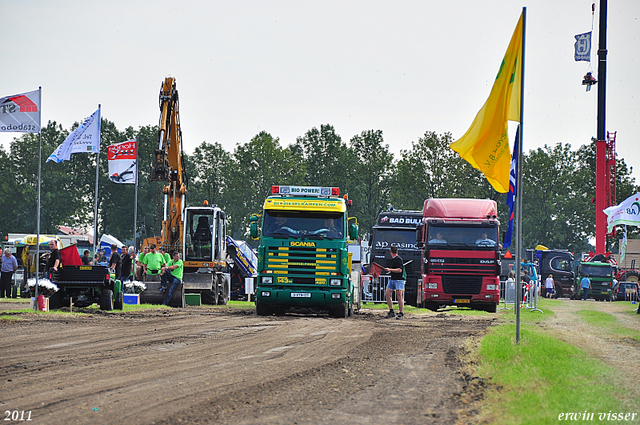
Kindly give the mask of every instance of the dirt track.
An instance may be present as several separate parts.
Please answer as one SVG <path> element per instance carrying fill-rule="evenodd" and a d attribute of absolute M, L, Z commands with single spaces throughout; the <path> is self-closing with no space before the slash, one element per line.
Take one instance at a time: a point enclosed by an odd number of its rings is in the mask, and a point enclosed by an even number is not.
<path fill-rule="evenodd" d="M 156 310 L 133 313 L 91 313 L 76 315 L 17 313 L 18 320 L 0 320 L 0 331 L 3 335 L 0 350 L 0 406 L 2 411 L 31 411 L 32 424 L 143 424 L 148 423 L 295 424 L 347 423 L 360 424 L 450 424 L 474 416 L 468 403 L 482 394 L 482 382 L 465 374 L 458 357 L 468 336 L 482 334 L 495 318 L 491 315 L 470 317 L 435 314 L 408 315 L 403 321 L 383 318 L 385 311 L 364 312 L 348 319 L 332 319 L 320 316 L 257 317 L 253 311 L 216 307 L 191 307 L 183 309 Z M 7 303 L 0 303 L 0 310 L 7 310 Z"/>

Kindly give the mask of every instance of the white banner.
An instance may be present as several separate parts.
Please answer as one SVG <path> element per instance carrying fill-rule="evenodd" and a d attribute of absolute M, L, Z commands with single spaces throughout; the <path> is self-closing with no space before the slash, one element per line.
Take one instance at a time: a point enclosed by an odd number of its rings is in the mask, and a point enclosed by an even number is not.
<path fill-rule="evenodd" d="M 623 224 L 627 225 L 640 226 L 640 193 L 637 193 L 616 206 L 611 206 L 604 210 L 604 212 L 607 216 L 607 231 L 610 233 L 615 225 Z"/>
<path fill-rule="evenodd" d="M 58 163 L 66 160 L 70 160 L 71 154 L 76 153 L 93 152 L 98 153 L 100 149 L 100 131 L 101 127 L 100 108 L 99 108 L 68 136 L 65 140 L 50 156 L 47 161 L 54 161 Z"/>
<path fill-rule="evenodd" d="M 0 132 L 13 132 L 36 133 L 40 132 L 40 90 L 34 91 L 0 98 Z"/>
<path fill-rule="evenodd" d="M 136 139 L 108 146 L 108 153 L 109 175 L 110 180 L 116 183 L 135 184 L 137 177 L 137 141 Z"/>

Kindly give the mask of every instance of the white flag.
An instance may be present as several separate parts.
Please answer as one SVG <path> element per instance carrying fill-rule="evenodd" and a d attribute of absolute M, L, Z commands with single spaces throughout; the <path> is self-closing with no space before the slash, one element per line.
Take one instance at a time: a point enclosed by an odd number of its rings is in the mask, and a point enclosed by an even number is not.
<path fill-rule="evenodd" d="M 108 146 L 108 153 L 109 175 L 110 180 L 116 183 L 124 183 L 135 184 L 137 176 L 137 160 L 136 156 L 137 152 L 137 141 L 136 139 Z"/>
<path fill-rule="evenodd" d="M 0 98 L 0 132 L 13 132 L 36 133 L 40 132 L 40 90 L 34 91 Z"/>
<path fill-rule="evenodd" d="M 100 131 L 101 127 L 100 108 L 99 108 L 68 136 L 65 140 L 50 156 L 47 161 L 54 161 L 58 163 L 66 160 L 70 160 L 71 154 L 75 153 L 90 152 L 94 152 L 98 153 L 100 149 Z"/>
<path fill-rule="evenodd" d="M 614 226 L 620 224 L 640 226 L 640 193 L 638 193 L 628 198 L 620 204 L 616 206 L 612 206 L 605 209 L 604 212 L 607 216 L 607 231 L 611 232 Z"/>

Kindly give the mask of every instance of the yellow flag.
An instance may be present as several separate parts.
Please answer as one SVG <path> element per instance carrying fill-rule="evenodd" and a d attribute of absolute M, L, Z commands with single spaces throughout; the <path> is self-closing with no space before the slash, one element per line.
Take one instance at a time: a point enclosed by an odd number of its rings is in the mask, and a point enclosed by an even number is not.
<path fill-rule="evenodd" d="M 449 146 L 475 168 L 483 172 L 486 178 L 496 191 L 506 193 L 509 189 L 509 181 L 511 152 L 509 148 L 507 125 L 507 120 L 520 121 L 522 68 L 523 21 L 524 17 L 524 12 L 520 18 L 501 65 L 488 99 L 476 116 L 469 130 L 459 139 Z"/>

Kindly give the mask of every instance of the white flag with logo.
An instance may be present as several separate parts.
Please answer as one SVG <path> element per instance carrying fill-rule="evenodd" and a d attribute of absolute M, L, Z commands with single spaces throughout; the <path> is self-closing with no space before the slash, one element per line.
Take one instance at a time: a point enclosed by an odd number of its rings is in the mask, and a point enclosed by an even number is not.
<path fill-rule="evenodd" d="M 65 140 L 50 156 L 47 161 L 54 161 L 58 163 L 66 160 L 70 160 L 71 154 L 75 153 L 92 152 L 98 153 L 100 149 L 100 132 L 101 128 L 100 107 L 68 136 Z"/>
<path fill-rule="evenodd" d="M 607 231 L 611 232 L 614 226 L 622 224 L 629 225 L 640 226 L 640 193 L 637 193 L 616 206 L 612 206 L 605 209 L 604 212 L 607 216 Z"/>
<path fill-rule="evenodd" d="M 110 180 L 116 183 L 135 184 L 137 176 L 137 141 L 136 139 L 108 146 L 108 153 L 109 175 Z"/>
<path fill-rule="evenodd" d="M 36 133 L 40 132 L 40 90 L 34 91 L 0 98 L 0 132 L 13 132 Z"/>

